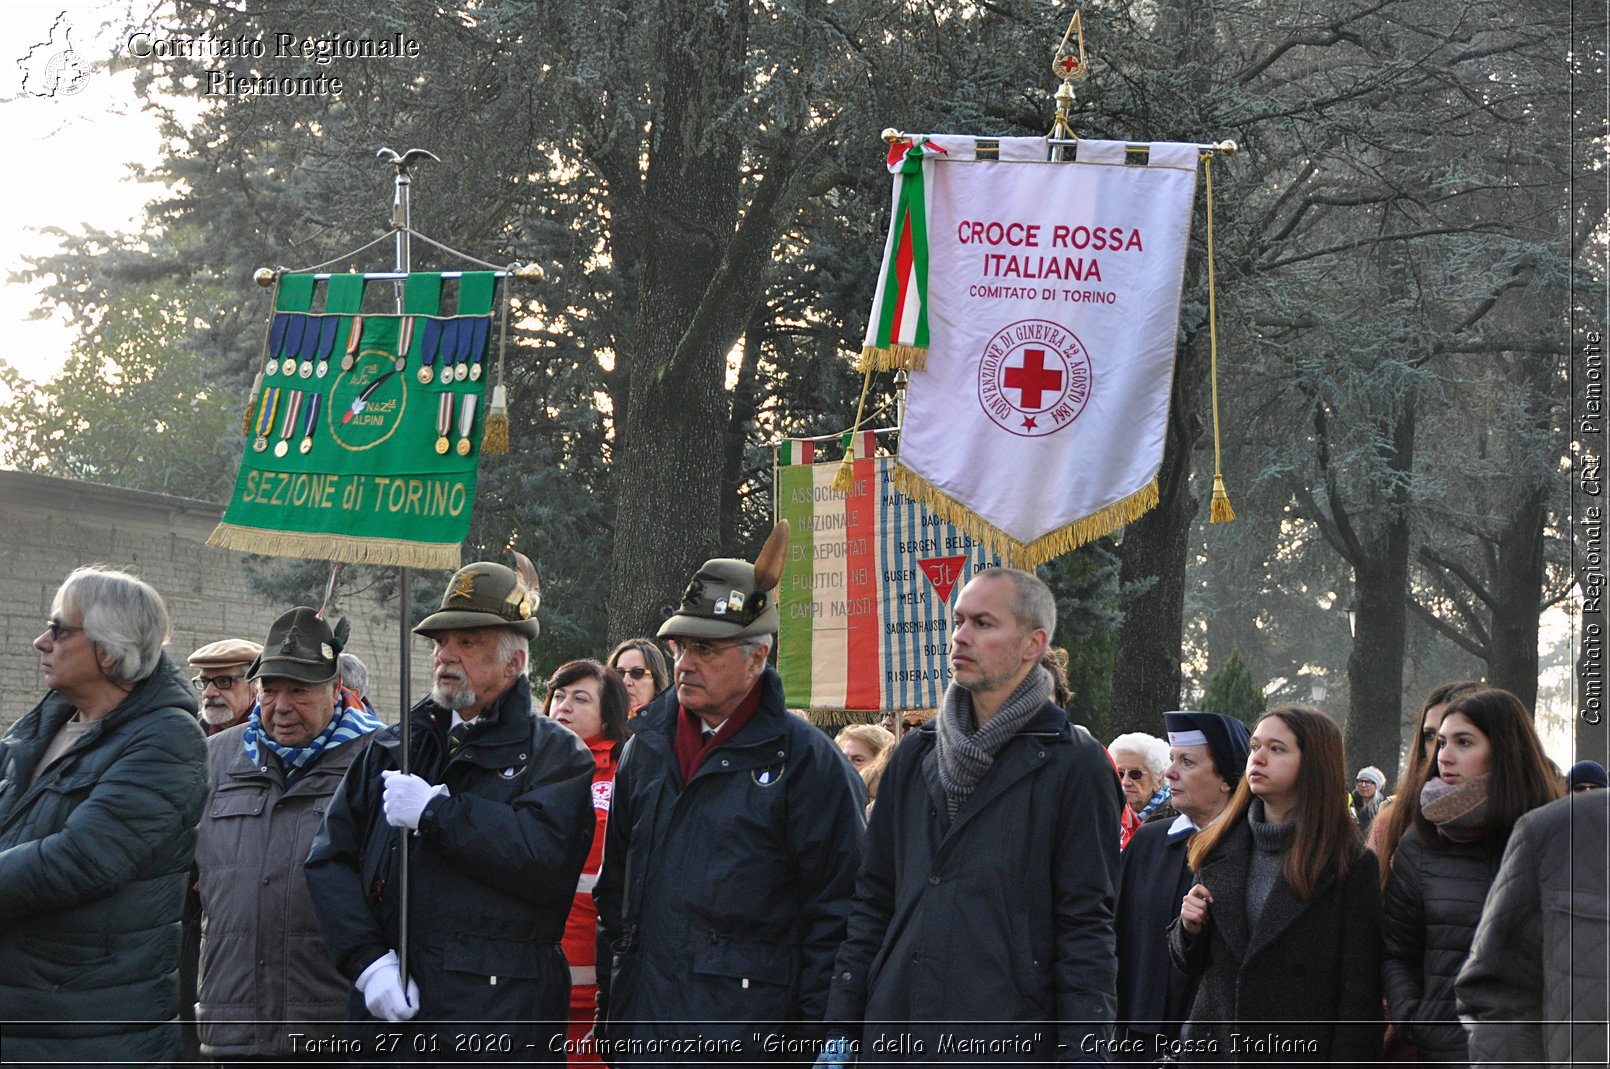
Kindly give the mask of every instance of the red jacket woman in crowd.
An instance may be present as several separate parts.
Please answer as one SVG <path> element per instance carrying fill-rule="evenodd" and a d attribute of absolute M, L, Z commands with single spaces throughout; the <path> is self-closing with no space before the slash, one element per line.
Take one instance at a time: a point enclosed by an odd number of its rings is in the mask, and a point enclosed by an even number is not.
<path fill-rule="evenodd" d="M 606 826 L 618 760 L 627 736 L 628 694 L 619 676 L 595 660 L 574 660 L 561 666 L 548 682 L 543 712 L 582 739 L 594 756 L 596 769 L 591 790 L 597 830 L 581 875 L 563 940 L 563 949 L 571 969 L 571 995 L 568 1064 L 572 1066 L 599 1066 L 603 1065 L 581 1042 L 592 1027 L 596 996 L 596 909 L 591 892 L 602 861 Z"/>

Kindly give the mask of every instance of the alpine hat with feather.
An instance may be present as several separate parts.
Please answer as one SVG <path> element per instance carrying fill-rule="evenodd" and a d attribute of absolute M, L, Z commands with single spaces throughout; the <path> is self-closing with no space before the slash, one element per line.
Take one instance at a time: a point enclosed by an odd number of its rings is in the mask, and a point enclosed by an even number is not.
<path fill-rule="evenodd" d="M 426 617 L 413 629 L 415 633 L 429 637 L 438 631 L 501 627 L 509 627 L 528 639 L 536 638 L 540 629 L 536 614 L 540 601 L 540 584 L 535 567 L 524 554 L 514 553 L 516 569 L 492 562 L 475 562 L 460 569 L 451 579 L 437 611 Z"/>
<path fill-rule="evenodd" d="M 684 591 L 679 609 L 658 629 L 658 637 L 712 639 L 747 638 L 775 634 L 780 626 L 776 595 L 787 554 L 790 531 L 788 521 L 779 521 L 753 564 L 733 557 L 707 560 L 697 571 Z"/>

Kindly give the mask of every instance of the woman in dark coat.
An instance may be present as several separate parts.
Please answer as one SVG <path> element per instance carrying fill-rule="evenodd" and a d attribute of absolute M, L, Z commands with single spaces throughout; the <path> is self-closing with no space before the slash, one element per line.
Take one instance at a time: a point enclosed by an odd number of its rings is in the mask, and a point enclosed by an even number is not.
<path fill-rule="evenodd" d="M 57 592 L 47 629 L 34 641 L 50 692 L 0 740 L 0 1057 L 9 1061 L 141 1064 L 169 1062 L 180 1056 L 178 972 L 183 902 L 206 790 L 206 749 L 193 690 L 161 649 L 169 631 L 166 608 L 154 588 L 124 573 L 83 567 L 70 575 Z"/>
<path fill-rule="evenodd" d="M 1457 1014 L 1454 983 L 1464 963 L 1514 822 L 1528 811 L 1561 796 L 1562 791 L 1543 754 L 1528 709 L 1510 692 L 1487 688 L 1467 695 L 1450 704 L 1437 730 L 1437 757 L 1421 787 L 1400 799 L 1412 821 L 1396 851 L 1386 885 L 1383 924 L 1385 940 L 1384 980 L 1395 1039 L 1417 1046 L 1422 1061 L 1458 1064 L 1467 1061 L 1467 1036 Z"/>
<path fill-rule="evenodd" d="M 1379 1059 L 1383 1034 L 1380 977 L 1380 900 L 1376 865 L 1347 809 L 1342 739 L 1336 724 L 1317 709 L 1290 704 L 1270 711 L 1253 731 L 1247 772 L 1222 817 L 1193 840 L 1187 857 L 1198 880 L 1182 902 L 1179 919 L 1170 927 L 1170 950 L 1177 964 L 1198 982 L 1196 995 L 1175 1054 L 1182 1060 L 1217 1064 L 1363 1062 Z"/>

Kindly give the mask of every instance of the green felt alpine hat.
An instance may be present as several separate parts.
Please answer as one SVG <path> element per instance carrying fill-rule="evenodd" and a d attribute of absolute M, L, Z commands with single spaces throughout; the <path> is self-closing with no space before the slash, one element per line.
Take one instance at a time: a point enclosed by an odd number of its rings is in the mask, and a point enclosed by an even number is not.
<path fill-rule="evenodd" d="M 540 629 L 535 614 L 541 598 L 533 583 L 528 585 L 514 569 L 494 562 L 476 562 L 461 568 L 449 583 L 438 610 L 425 618 L 413 629 L 415 633 L 429 637 L 438 631 L 492 627 L 509 627 L 528 639 L 536 638 Z M 532 567 L 530 579 L 535 581 L 535 571 Z"/>
<path fill-rule="evenodd" d="M 271 625 L 261 653 L 248 669 L 246 677 L 249 681 L 264 678 L 284 678 L 306 683 L 329 683 L 338 673 L 338 656 L 345 643 L 313 607 L 299 606 L 284 613 Z"/>
<path fill-rule="evenodd" d="M 719 558 L 706 561 L 697 571 L 685 590 L 678 611 L 661 625 L 657 637 L 710 639 L 743 638 L 775 634 L 778 630 L 777 589 L 787 553 L 789 529 L 786 519 L 776 526 L 754 564 L 736 558 Z"/>

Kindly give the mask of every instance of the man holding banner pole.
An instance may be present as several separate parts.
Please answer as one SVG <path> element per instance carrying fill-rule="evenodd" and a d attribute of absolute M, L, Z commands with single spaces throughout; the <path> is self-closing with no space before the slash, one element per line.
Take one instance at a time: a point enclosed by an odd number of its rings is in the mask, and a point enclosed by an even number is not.
<path fill-rule="evenodd" d="M 527 667 L 530 640 L 537 635 L 534 569 L 521 557 L 521 572 L 483 561 L 457 571 L 436 611 L 413 629 L 434 642 L 432 693 L 410 712 L 411 770 L 401 771 L 402 727 L 386 729 L 347 775 L 331 804 L 305 866 L 321 932 L 338 967 L 354 984 L 350 1007 L 355 1020 L 384 1021 L 364 1039 L 364 1052 L 438 1063 L 487 1059 L 562 1064 L 570 975 L 559 944 L 595 826 L 591 797 L 593 759 L 578 739 L 554 721 L 532 714 Z M 399 889 L 404 878 L 410 883 L 409 955 L 405 976 L 397 953 L 403 921 Z M 399 859 L 404 835 L 411 845 L 406 873 Z M 473 1031 L 478 1039 L 467 1047 L 455 1040 Z"/>

